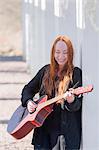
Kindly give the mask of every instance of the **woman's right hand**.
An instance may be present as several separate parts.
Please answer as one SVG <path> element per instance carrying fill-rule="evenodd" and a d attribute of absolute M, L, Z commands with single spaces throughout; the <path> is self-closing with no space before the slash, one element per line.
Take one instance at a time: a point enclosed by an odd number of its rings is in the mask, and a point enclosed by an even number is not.
<path fill-rule="evenodd" d="M 34 102 L 32 100 L 28 100 L 27 104 L 27 108 L 29 112 L 29 113 L 33 113 L 37 107 L 38 105 Z"/>

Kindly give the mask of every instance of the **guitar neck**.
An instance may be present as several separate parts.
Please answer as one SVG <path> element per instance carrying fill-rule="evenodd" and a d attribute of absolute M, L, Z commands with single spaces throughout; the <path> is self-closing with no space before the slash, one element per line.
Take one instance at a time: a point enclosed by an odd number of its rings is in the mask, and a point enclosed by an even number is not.
<path fill-rule="evenodd" d="M 67 93 L 60 95 L 47 101 L 38 105 L 40 105 L 41 108 L 42 106 L 42 108 L 52 104 L 65 97 L 66 97 Z"/>
<path fill-rule="evenodd" d="M 52 104 L 58 101 L 59 100 L 63 99 L 61 98 L 66 98 L 68 94 L 68 90 L 67 92 L 63 94 L 49 100 L 45 102 L 39 104 L 39 107 L 42 108 Z M 74 89 L 73 93 L 76 95 L 77 95 L 90 92 L 93 90 L 93 86 L 91 85 L 84 87 L 79 87 L 75 89 Z"/>

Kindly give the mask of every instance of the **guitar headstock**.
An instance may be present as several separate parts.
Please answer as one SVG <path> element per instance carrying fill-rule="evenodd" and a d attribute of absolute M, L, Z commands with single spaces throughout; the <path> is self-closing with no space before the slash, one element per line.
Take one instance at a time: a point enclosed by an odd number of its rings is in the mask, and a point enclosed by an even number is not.
<path fill-rule="evenodd" d="M 93 86 L 91 85 L 89 85 L 85 87 L 79 87 L 75 89 L 73 89 L 73 93 L 76 95 L 79 95 L 85 93 L 91 92 L 93 90 Z"/>

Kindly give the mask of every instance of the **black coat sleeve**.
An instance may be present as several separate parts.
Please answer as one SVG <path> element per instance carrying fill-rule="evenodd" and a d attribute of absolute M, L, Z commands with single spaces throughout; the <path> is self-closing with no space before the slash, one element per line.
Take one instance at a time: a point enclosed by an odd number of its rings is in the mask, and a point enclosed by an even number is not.
<path fill-rule="evenodd" d="M 26 85 L 24 87 L 22 91 L 22 95 L 21 93 L 22 97 L 21 98 L 22 106 L 26 107 L 26 103 L 30 98 L 32 100 L 36 93 L 37 94 L 39 92 L 42 80 L 43 74 L 44 76 L 44 71 L 46 67 L 44 65 L 44 67 L 40 69 L 33 79 Z"/>
<path fill-rule="evenodd" d="M 81 108 L 82 102 L 82 95 L 81 97 L 77 96 L 75 96 L 75 100 L 71 103 L 67 103 L 69 102 L 65 101 L 65 108 L 69 111 L 77 111 Z M 70 86 L 71 89 L 78 81 L 77 87 L 76 85 L 76 88 L 82 86 L 82 72 L 80 68 L 76 67 L 74 68 L 73 77 L 73 82 Z"/>

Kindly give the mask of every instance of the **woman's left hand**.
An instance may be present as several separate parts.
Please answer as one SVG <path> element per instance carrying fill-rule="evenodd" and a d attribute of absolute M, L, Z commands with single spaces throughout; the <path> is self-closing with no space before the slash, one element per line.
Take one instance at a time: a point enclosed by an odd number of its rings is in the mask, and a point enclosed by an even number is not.
<path fill-rule="evenodd" d="M 66 97 L 66 99 L 68 103 L 72 103 L 74 101 L 75 97 L 75 95 L 73 93 L 73 89 L 69 89 L 68 93 Z"/>

